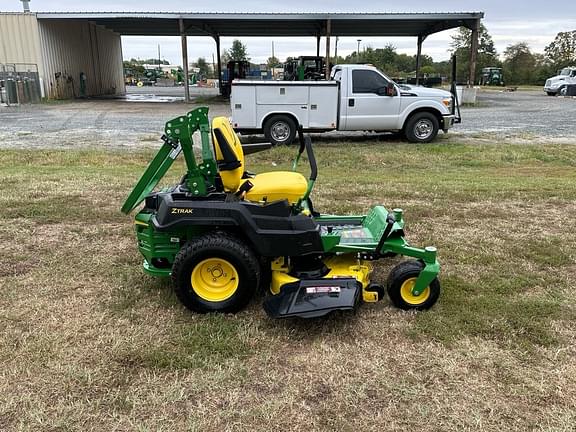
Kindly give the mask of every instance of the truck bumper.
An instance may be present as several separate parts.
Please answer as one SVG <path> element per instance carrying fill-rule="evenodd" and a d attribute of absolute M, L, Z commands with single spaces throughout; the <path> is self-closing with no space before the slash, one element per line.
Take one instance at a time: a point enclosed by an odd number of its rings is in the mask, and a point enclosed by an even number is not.
<path fill-rule="evenodd" d="M 451 115 L 443 115 L 443 124 L 441 125 L 444 132 L 446 132 L 454 125 L 455 119 L 456 116 L 453 114 L 449 114 Z"/>

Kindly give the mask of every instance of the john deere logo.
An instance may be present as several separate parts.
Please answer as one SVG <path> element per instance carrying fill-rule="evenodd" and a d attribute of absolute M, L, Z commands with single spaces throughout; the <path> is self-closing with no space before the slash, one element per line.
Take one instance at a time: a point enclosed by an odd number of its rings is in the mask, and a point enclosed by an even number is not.
<path fill-rule="evenodd" d="M 193 209 L 185 208 L 172 208 L 171 214 L 191 214 L 193 213 Z"/>

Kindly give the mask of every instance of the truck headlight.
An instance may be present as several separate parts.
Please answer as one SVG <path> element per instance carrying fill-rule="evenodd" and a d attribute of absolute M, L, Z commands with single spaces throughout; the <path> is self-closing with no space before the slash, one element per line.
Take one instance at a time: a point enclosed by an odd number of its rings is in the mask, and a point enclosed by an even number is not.
<path fill-rule="evenodd" d="M 452 98 L 444 98 L 442 101 L 443 105 L 444 105 L 449 109 L 451 109 L 452 105 Z"/>

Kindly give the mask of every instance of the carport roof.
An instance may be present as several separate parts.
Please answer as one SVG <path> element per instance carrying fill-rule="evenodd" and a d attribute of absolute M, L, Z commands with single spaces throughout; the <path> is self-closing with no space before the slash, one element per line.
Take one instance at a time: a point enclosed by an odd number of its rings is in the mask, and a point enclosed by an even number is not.
<path fill-rule="evenodd" d="M 122 35 L 153 36 L 180 36 L 179 22 L 182 18 L 186 35 L 194 36 L 325 36 L 329 19 L 331 36 L 425 36 L 445 30 L 464 26 L 472 29 L 478 21 L 484 17 L 484 12 L 420 13 L 195 13 L 173 12 L 37 12 L 38 20 L 78 20 L 94 22 Z"/>

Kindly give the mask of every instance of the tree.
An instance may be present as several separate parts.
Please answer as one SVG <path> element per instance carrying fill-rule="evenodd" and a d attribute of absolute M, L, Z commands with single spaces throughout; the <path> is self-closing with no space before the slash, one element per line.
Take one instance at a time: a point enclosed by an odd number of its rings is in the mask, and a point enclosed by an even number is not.
<path fill-rule="evenodd" d="M 232 47 L 227 51 L 228 57 L 229 55 L 230 60 L 239 61 L 250 61 L 250 57 L 248 57 L 247 47 L 239 40 L 235 39 L 232 44 Z"/>
<path fill-rule="evenodd" d="M 456 55 L 458 61 L 457 68 L 457 80 L 466 82 L 469 80 L 469 61 L 472 36 L 472 32 L 469 28 L 460 27 L 456 34 L 452 35 L 451 52 Z M 474 83 L 478 82 L 481 73 L 481 69 L 485 67 L 497 67 L 502 64 L 498 59 L 496 50 L 492 38 L 483 24 L 480 24 L 478 35 L 478 51 L 475 77 L 469 81 Z"/>
<path fill-rule="evenodd" d="M 196 62 L 196 66 L 199 70 L 199 75 L 202 77 L 208 77 L 210 74 L 210 67 L 206 61 L 204 57 L 199 57 Z"/>
<path fill-rule="evenodd" d="M 282 66 L 280 61 L 277 57 L 273 56 L 267 59 L 267 65 L 269 69 Z"/>
<path fill-rule="evenodd" d="M 528 84 L 534 81 L 535 64 L 536 62 L 535 58 L 526 42 L 520 42 L 509 46 L 505 49 L 504 54 L 505 59 L 503 63 L 505 81 L 510 84 Z"/>
<path fill-rule="evenodd" d="M 576 61 L 576 29 L 568 32 L 560 32 L 556 35 L 555 40 L 545 47 L 545 54 L 550 63 L 557 69 L 564 67 L 573 65 Z"/>

